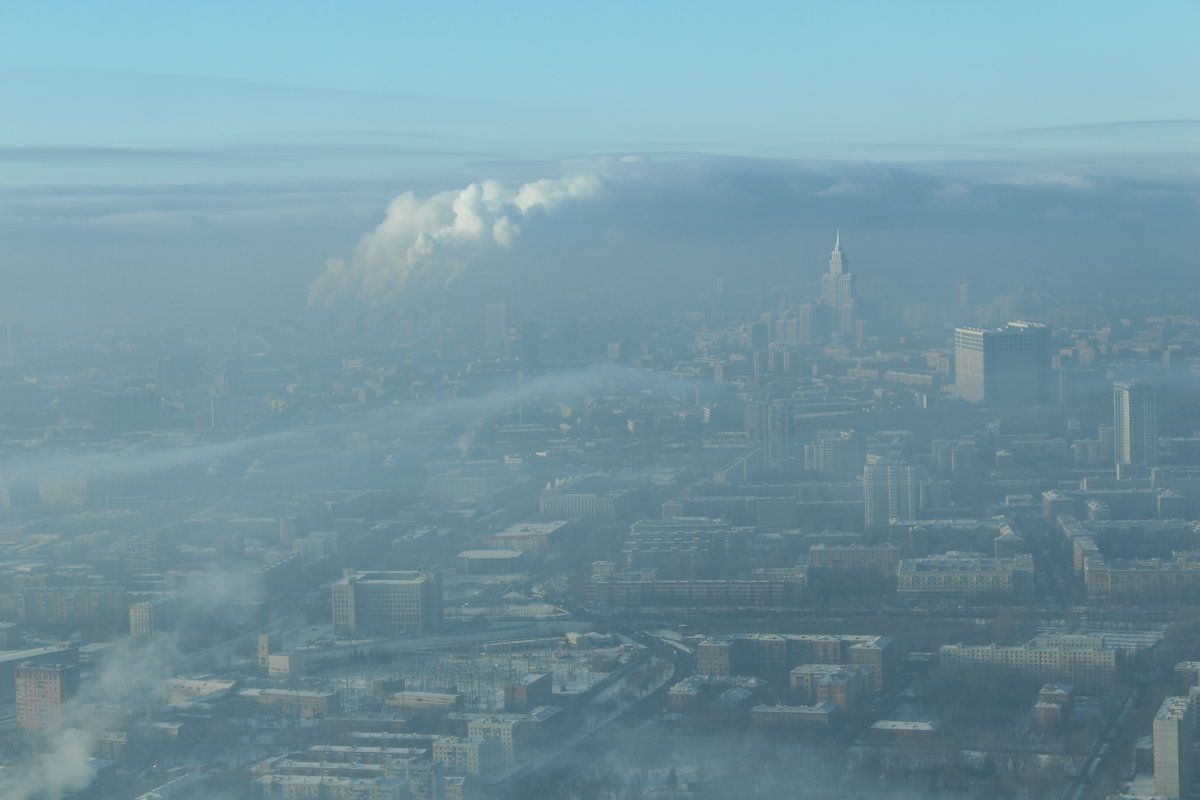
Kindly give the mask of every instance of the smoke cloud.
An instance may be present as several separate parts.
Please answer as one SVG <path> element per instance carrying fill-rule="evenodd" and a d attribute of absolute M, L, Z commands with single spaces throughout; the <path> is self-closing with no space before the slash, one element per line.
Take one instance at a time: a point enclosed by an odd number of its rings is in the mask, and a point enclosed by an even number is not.
<path fill-rule="evenodd" d="M 349 423 L 304 424 L 282 430 L 224 442 L 170 446 L 156 450 L 19 458 L 0 458 L 0 477 L 57 473 L 87 476 L 131 476 L 253 453 L 300 438 L 319 436 L 335 437 L 347 433 L 368 433 L 372 439 L 391 442 L 393 446 L 411 445 L 412 434 L 427 430 L 432 426 L 461 424 L 467 427 L 454 446 L 465 454 L 481 428 L 491 419 L 518 408 L 522 403 L 539 400 L 566 400 L 592 391 L 649 389 L 665 393 L 682 394 L 697 385 L 673 377 L 614 364 L 601 364 L 551 373 L 497 387 L 485 395 L 463 397 L 437 403 L 393 405 L 372 410 Z M 207 577 L 208 584 L 192 583 L 183 589 L 195 593 L 219 578 L 214 574 Z M 205 603 L 196 603 L 196 608 L 206 608 Z"/>
<path fill-rule="evenodd" d="M 180 637 L 188 622 L 227 603 L 241 591 L 248 591 L 253 598 L 262 592 L 254 576 L 213 569 L 190 577 L 178 594 L 182 614 L 179 629 L 172 633 L 157 633 L 147 638 L 123 637 L 104 653 L 96 672 L 82 681 L 79 694 L 63 706 L 61 727 L 46 739 L 37 750 L 5 774 L 0 782 L 0 792 L 5 800 L 56 800 L 88 788 L 97 776 L 91 760 L 93 746 L 98 733 L 120 725 L 124 714 L 147 708 L 163 701 L 168 680 L 187 667 L 188 659 L 180 649 Z"/>
<path fill-rule="evenodd" d="M 327 308 L 345 301 L 356 301 L 372 305 L 391 302 L 413 286 L 443 287 L 453 281 L 471 261 L 499 248 L 508 248 L 521 233 L 522 223 L 536 213 L 550 212 L 564 204 L 582 201 L 601 193 L 604 183 L 598 174 L 582 174 L 565 177 L 536 180 L 512 189 L 492 180 L 472 184 L 458 191 L 445 191 L 423 199 L 408 191 L 392 200 L 382 223 L 362 237 L 351 259 L 331 259 L 310 288 L 309 305 Z"/>

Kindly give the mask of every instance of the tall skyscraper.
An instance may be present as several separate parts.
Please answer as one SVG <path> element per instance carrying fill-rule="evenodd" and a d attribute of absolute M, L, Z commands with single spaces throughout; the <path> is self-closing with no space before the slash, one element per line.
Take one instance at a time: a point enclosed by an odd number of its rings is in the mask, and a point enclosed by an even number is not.
<path fill-rule="evenodd" d="M 1158 409 L 1157 394 L 1155 390 L 1137 381 L 1114 383 L 1114 418 L 1116 462 L 1121 465 L 1153 465 L 1157 463 L 1158 449 Z"/>
<path fill-rule="evenodd" d="M 25 662 L 17 667 L 15 677 L 17 725 L 22 730 L 41 733 L 53 732 L 60 726 L 62 705 L 77 693 L 79 681 L 79 667 L 74 665 Z"/>
<path fill-rule="evenodd" d="M 1042 323 L 1017 321 L 1000 328 L 959 327 L 955 331 L 955 386 L 957 395 L 968 402 L 1007 406 L 1027 406 L 1053 402 L 1055 386 L 1051 366 L 1051 342 L 1049 329 Z"/>
<path fill-rule="evenodd" d="M 866 465 L 864 469 L 864 501 L 865 523 L 867 527 L 882 527 L 888 525 L 892 518 L 915 519 L 920 509 L 920 482 L 917 470 L 913 466 L 892 462 L 881 462 Z"/>
<path fill-rule="evenodd" d="M 852 333 L 854 329 L 855 281 L 853 273 L 847 271 L 848 264 L 840 244 L 840 229 L 835 240 L 835 245 L 830 258 L 828 271 L 821 278 L 821 303 L 836 310 L 838 314 L 838 329 L 843 333 Z"/>

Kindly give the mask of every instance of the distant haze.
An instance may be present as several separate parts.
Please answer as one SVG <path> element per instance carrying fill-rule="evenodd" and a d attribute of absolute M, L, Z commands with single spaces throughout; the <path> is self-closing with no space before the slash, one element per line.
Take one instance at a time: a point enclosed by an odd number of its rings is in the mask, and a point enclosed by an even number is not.
<path fill-rule="evenodd" d="M 1132 269 L 1155 275 L 1163 287 L 1195 290 L 1198 182 L 1075 174 L 1024 164 L 987 177 L 873 164 L 805 164 L 767 159 L 629 157 L 533 165 L 478 168 L 476 177 L 462 185 L 408 185 L 402 181 L 227 186 L 71 187 L 0 193 L 0 227 L 7 292 L 0 301 L 0 314 L 37 330 L 40 317 L 69 311 L 57 324 L 121 329 L 172 323 L 195 324 L 223 314 L 267 314 L 315 306 L 400 303 L 407 293 L 484 284 L 503 294 L 533 291 L 550 302 L 593 290 L 597 279 L 635 282 L 646 292 L 707 290 L 718 276 L 764 286 L 804 286 L 821 272 L 838 226 L 868 298 L 874 286 L 948 297 L 955 280 L 975 282 L 981 290 L 1113 288 Z"/>

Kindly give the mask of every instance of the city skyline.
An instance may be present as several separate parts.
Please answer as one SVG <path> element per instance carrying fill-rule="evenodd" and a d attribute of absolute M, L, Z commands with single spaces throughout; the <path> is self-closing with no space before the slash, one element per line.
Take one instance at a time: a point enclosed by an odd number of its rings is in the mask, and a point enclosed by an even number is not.
<path fill-rule="evenodd" d="M 473 4 L 70 1 L 0 4 L 0 724 L 0 799 L 24 800 L 1194 800 L 1200 761 L 1200 77 L 1200 4 L 1188 0 L 826 3 L 784 0 Z"/>

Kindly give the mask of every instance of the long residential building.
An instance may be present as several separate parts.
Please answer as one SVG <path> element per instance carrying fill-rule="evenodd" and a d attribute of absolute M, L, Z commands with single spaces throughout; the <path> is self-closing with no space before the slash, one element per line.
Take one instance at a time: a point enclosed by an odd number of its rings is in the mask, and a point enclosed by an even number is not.
<path fill-rule="evenodd" d="M 1118 651 L 1113 647 L 1043 647 L 1027 644 L 1016 646 L 947 644 L 938 651 L 943 666 L 968 666 L 974 664 L 991 664 L 1009 667 L 1043 680 L 1059 680 L 1093 688 L 1108 688 L 1114 684 L 1118 676 Z"/>
<path fill-rule="evenodd" d="M 770 634 L 739 634 L 705 639 L 697 645 L 697 664 L 699 673 L 713 675 L 752 675 L 788 679 L 790 671 L 795 667 L 807 664 L 848 665 L 869 668 L 872 674 L 873 690 L 884 690 L 892 684 L 898 659 L 896 641 L 890 637 L 866 635 Z"/>
<path fill-rule="evenodd" d="M 1000 595 L 1022 598 L 1032 597 L 1034 589 L 1034 565 L 1031 555 L 1020 555 L 1010 558 L 996 558 L 975 554 L 952 551 L 941 555 L 924 558 L 906 559 L 900 562 L 897 575 L 897 590 L 901 593 L 951 594 L 958 595 Z"/>
<path fill-rule="evenodd" d="M 586 602 L 591 606 L 610 609 L 623 608 L 675 607 L 684 608 L 783 608 L 793 606 L 801 599 L 806 585 L 803 572 L 777 578 L 713 580 L 663 580 L 594 576 L 586 585 L 584 591 Z"/>

